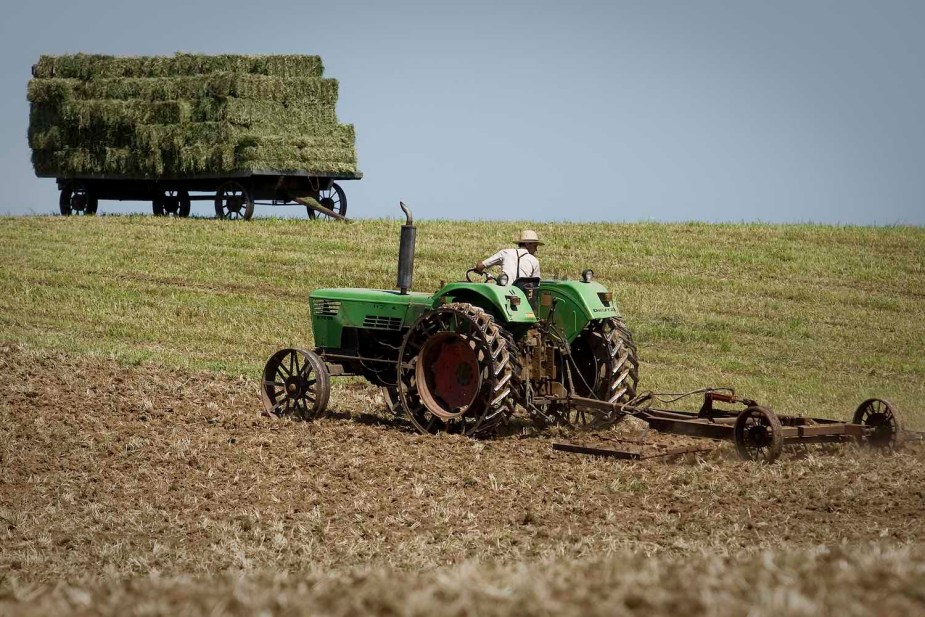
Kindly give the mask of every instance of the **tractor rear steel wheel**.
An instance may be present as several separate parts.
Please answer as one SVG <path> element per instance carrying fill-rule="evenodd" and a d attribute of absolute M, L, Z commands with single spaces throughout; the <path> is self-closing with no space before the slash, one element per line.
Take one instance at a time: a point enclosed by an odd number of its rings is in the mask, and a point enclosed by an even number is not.
<path fill-rule="evenodd" d="M 321 358 L 313 352 L 300 349 L 287 348 L 277 352 L 268 359 L 263 374 L 261 389 L 261 395 L 265 411 L 268 415 L 296 417 L 305 420 L 312 420 L 326 409 L 330 392 L 330 382 L 327 369 Z"/>
<path fill-rule="evenodd" d="M 861 442 L 873 448 L 887 450 L 894 449 L 900 445 L 899 441 L 902 428 L 902 424 L 897 409 L 887 400 L 876 398 L 871 398 L 862 403 L 855 412 L 852 423 L 864 425 L 872 429 L 869 435 Z"/>
<path fill-rule="evenodd" d="M 617 317 L 590 322 L 570 345 L 571 361 L 566 358 L 567 370 L 571 372 L 573 386 L 579 396 L 601 400 L 614 404 L 628 401 L 635 397 L 638 380 L 638 363 L 637 352 L 632 334 L 621 319 Z M 557 422 L 577 428 L 594 428 L 607 424 L 612 424 L 621 420 L 622 414 L 607 411 L 569 408 L 561 404 L 554 404 L 540 411 Z"/>
<path fill-rule="evenodd" d="M 236 181 L 228 181 L 220 186 L 216 193 L 215 202 L 216 217 L 220 219 L 237 220 L 241 219 L 248 220 L 253 216 L 254 206 L 252 198 L 244 186 Z"/>
<path fill-rule="evenodd" d="M 345 193 L 341 187 L 336 183 L 332 182 L 329 188 L 320 190 L 318 196 L 318 203 L 328 209 L 342 216 L 346 216 L 347 205 L 347 201 Z M 323 213 L 318 212 L 313 208 L 306 206 L 308 217 L 312 219 L 317 218 L 328 219 L 333 218 Z"/>
<path fill-rule="evenodd" d="M 448 432 L 469 435 L 490 433 L 511 416 L 514 410 L 514 398 L 512 392 L 513 362 L 508 338 L 489 313 L 468 303 L 452 303 L 425 313 L 412 325 L 405 337 L 399 353 L 398 380 L 398 402 L 417 430 L 424 433 Z"/>
<path fill-rule="evenodd" d="M 179 217 L 188 217 L 191 209 L 191 200 L 188 192 L 184 190 L 177 191 L 173 190 L 168 190 L 154 197 L 152 205 L 152 209 L 155 216 L 166 216 L 171 215 Z"/>
<path fill-rule="evenodd" d="M 734 440 L 738 454 L 742 459 L 769 463 L 774 462 L 781 454 L 783 443 L 783 432 L 781 422 L 775 413 L 769 409 L 758 406 L 751 406 L 742 411 L 737 417 L 734 427 Z"/>

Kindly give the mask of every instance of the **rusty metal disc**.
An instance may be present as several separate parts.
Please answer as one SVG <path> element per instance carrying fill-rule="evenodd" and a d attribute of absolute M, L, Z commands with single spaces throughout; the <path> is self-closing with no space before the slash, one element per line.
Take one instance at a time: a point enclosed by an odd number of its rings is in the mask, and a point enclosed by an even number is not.
<path fill-rule="evenodd" d="M 456 418 L 466 413 L 478 394 L 482 383 L 478 349 L 473 342 L 453 332 L 442 332 L 427 340 L 420 352 L 420 359 L 416 367 L 416 377 L 420 396 L 422 401 L 431 413 L 443 419 Z"/>

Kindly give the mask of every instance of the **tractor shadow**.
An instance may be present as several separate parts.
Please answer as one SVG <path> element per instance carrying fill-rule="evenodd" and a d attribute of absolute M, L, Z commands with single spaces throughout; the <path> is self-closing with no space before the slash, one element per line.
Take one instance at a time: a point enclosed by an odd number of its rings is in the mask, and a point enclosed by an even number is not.
<path fill-rule="evenodd" d="M 385 411 L 381 414 L 369 412 L 358 412 L 354 413 L 339 411 L 327 412 L 324 417 L 330 419 L 348 421 L 367 426 L 386 428 L 412 434 L 417 432 L 409 421 L 400 415 L 388 416 Z"/>
<path fill-rule="evenodd" d="M 401 414 L 389 415 L 389 410 L 385 409 L 380 413 L 366 411 L 362 412 L 330 411 L 324 414 L 324 418 L 356 423 L 361 425 L 392 430 L 411 435 L 420 434 L 408 418 Z M 489 441 L 502 439 L 535 437 L 543 435 L 559 435 L 565 430 L 561 427 L 550 427 L 542 430 L 536 426 L 527 418 L 518 415 L 511 418 L 505 423 L 488 432 L 480 432 L 469 437 L 481 441 Z"/>

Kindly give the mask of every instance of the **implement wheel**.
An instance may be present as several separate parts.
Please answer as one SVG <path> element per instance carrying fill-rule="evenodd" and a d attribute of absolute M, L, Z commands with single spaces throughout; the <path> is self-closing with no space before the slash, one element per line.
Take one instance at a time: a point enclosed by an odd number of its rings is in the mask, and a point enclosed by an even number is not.
<path fill-rule="evenodd" d="M 91 193 L 87 187 L 81 184 L 67 184 L 62 189 L 59 198 L 59 210 L 62 216 L 69 216 L 73 214 L 80 215 L 96 215 L 98 207 L 98 199 Z"/>
<path fill-rule="evenodd" d="M 188 217 L 191 209 L 191 202 L 188 191 L 183 190 L 168 190 L 154 197 L 152 205 L 153 214 L 156 216 L 167 216 L 171 215 L 179 217 Z"/>
<path fill-rule="evenodd" d="M 888 450 L 894 449 L 900 445 L 899 440 L 902 428 L 901 421 L 897 409 L 887 400 L 876 398 L 872 398 L 863 402 L 857 409 L 853 417 L 852 424 L 861 424 L 871 428 L 869 435 L 862 439 L 863 443 L 873 448 Z"/>
<path fill-rule="evenodd" d="M 329 188 L 319 191 L 318 198 L 318 203 L 328 209 L 342 216 L 346 216 L 347 205 L 347 201 L 345 193 L 341 187 L 336 183 L 332 182 Z M 306 206 L 308 217 L 312 219 L 316 218 L 327 219 L 333 218 L 325 214 L 317 211 L 310 207 Z"/>
<path fill-rule="evenodd" d="M 252 199 L 245 187 L 237 181 L 228 181 L 220 186 L 216 193 L 215 202 L 216 217 L 220 219 L 238 220 L 239 219 L 248 220 L 253 216 L 254 204 Z"/>
<path fill-rule="evenodd" d="M 406 334 L 399 353 L 398 382 L 399 404 L 417 430 L 423 433 L 449 432 L 468 435 L 487 434 L 509 418 L 515 408 L 512 390 L 513 365 L 508 339 L 489 313 L 468 303 L 453 303 L 432 310 L 419 317 Z"/>
<path fill-rule="evenodd" d="M 734 428 L 734 439 L 739 456 L 744 460 L 750 460 L 769 463 L 774 462 L 781 454 L 783 443 L 783 434 L 781 422 L 775 413 L 769 409 L 758 406 L 751 406 L 742 411 L 738 416 Z"/>
<path fill-rule="evenodd" d="M 268 415 L 297 417 L 306 420 L 312 420 L 326 409 L 330 392 L 330 382 L 327 368 L 319 356 L 311 351 L 290 348 L 278 351 L 269 358 L 264 368 L 261 390 L 261 395 L 265 411 Z"/>

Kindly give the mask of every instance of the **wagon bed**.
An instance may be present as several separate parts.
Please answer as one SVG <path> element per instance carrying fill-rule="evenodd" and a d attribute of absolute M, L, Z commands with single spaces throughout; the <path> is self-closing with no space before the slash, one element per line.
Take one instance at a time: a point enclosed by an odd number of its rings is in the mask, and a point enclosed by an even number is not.
<path fill-rule="evenodd" d="M 217 219 L 251 219 L 255 205 L 268 206 L 297 205 L 305 206 L 310 219 L 317 216 L 342 219 L 346 216 L 347 200 L 344 190 L 335 180 L 357 180 L 363 177 L 362 172 L 318 174 L 303 171 L 245 170 L 219 174 L 199 174 L 176 177 L 151 178 L 108 175 L 40 176 L 55 177 L 60 191 L 59 208 L 62 215 L 81 214 L 96 214 L 100 200 L 130 201 L 150 201 L 154 215 L 189 216 L 192 201 L 210 201 L 214 203 Z"/>

